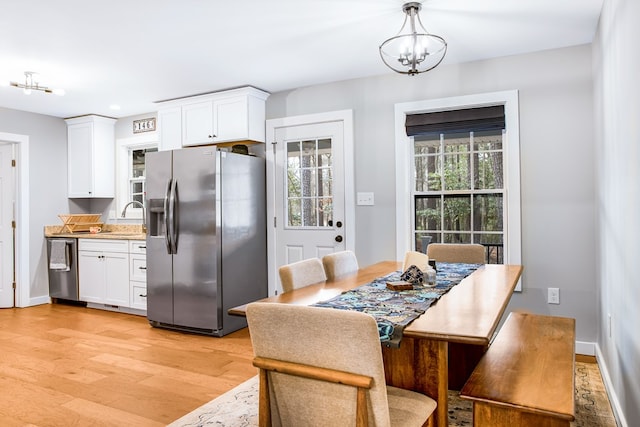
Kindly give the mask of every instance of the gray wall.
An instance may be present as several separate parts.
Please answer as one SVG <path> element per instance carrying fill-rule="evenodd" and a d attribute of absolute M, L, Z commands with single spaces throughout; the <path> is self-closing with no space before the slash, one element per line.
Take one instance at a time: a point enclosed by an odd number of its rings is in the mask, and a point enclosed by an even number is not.
<path fill-rule="evenodd" d="M 574 47 L 450 66 L 441 66 L 426 74 L 412 77 L 394 74 L 309 87 L 273 94 L 267 99 L 267 118 L 272 118 L 345 109 L 354 110 L 355 154 L 355 190 L 375 192 L 375 207 L 356 206 L 356 253 L 362 265 L 395 257 L 395 231 L 394 104 L 405 102 L 517 89 L 520 105 L 522 228 L 523 292 L 513 296 L 509 309 L 523 308 L 536 312 L 577 318 L 577 340 L 594 343 L 597 335 L 595 268 L 594 171 L 593 101 L 590 45 Z M 547 287 L 560 287 L 560 305 L 546 304 Z"/>
<path fill-rule="evenodd" d="M 598 342 L 605 379 L 614 395 L 614 408 L 621 417 L 623 425 L 636 425 L 640 420 L 640 335 L 637 330 L 640 323 L 640 282 L 637 277 L 640 254 L 638 247 L 640 240 L 640 134 L 639 130 L 640 106 L 640 82 L 638 78 L 640 67 L 640 51 L 637 45 L 640 34 L 637 18 L 640 14 L 640 3 L 634 0 L 611 0 L 604 3 L 597 36 L 594 45 L 594 68 L 596 107 L 597 209 L 598 254 L 599 322 Z"/>
<path fill-rule="evenodd" d="M 63 119 L 37 114 L 8 109 L 0 108 L 0 132 L 27 135 L 29 139 L 29 164 L 21 166 L 28 169 L 30 187 L 29 192 L 29 244 L 30 284 L 19 283 L 19 286 L 29 286 L 30 298 L 48 296 L 48 282 L 46 260 L 46 248 L 44 244 L 43 231 L 44 225 L 61 223 L 56 214 L 69 212 L 70 208 L 67 199 L 67 163 L 66 124 Z"/>

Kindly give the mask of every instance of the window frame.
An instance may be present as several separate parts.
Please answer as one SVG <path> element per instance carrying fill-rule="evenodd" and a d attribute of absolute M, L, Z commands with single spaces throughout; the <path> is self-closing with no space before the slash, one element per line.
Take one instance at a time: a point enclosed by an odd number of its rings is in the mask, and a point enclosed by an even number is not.
<path fill-rule="evenodd" d="M 406 135 L 405 123 L 407 115 L 431 112 L 498 105 L 504 105 L 505 113 L 505 131 L 503 140 L 504 172 L 504 196 L 506 200 L 504 216 L 504 239 L 505 243 L 504 264 L 521 264 L 521 213 L 520 190 L 520 151 L 518 90 L 505 91 L 410 102 L 395 104 L 395 139 L 396 193 L 396 259 L 402 260 L 407 250 L 412 250 L 414 241 L 413 218 L 413 199 L 407 195 L 412 194 L 413 179 L 412 175 L 413 145 L 410 137 Z M 521 291 L 521 280 L 515 289 Z"/>
<path fill-rule="evenodd" d="M 130 201 L 129 196 L 131 166 L 129 161 L 131 150 L 154 148 L 159 148 L 159 140 L 157 132 L 149 132 L 142 135 L 126 138 L 116 139 L 116 196 L 115 211 L 112 211 L 110 217 L 116 219 L 120 218 L 120 215 L 125 205 Z M 132 204 L 127 210 L 127 219 L 142 219 L 142 209 Z"/>

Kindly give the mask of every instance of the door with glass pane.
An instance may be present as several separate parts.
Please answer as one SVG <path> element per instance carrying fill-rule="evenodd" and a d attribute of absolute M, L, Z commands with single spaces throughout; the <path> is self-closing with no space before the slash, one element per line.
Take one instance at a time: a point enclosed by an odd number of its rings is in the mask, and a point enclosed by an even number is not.
<path fill-rule="evenodd" d="M 329 122 L 278 128 L 275 132 L 275 217 L 276 239 L 278 243 L 276 247 L 276 266 L 280 266 L 308 258 L 317 257 L 346 249 L 346 227 L 351 226 L 345 223 L 344 202 L 343 122 Z"/>

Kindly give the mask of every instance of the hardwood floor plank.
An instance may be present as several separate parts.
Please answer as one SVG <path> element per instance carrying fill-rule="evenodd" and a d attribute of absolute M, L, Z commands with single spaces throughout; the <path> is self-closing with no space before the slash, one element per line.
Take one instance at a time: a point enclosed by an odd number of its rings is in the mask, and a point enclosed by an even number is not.
<path fill-rule="evenodd" d="M 152 421 L 147 418 L 134 415 L 129 412 L 118 410 L 108 406 L 103 405 L 90 401 L 77 398 L 63 405 L 64 407 L 90 420 L 97 425 L 104 423 L 104 425 L 123 426 L 128 426 L 133 427 L 137 426 L 144 427 L 164 426 L 165 424 L 161 422 L 156 422 Z"/>
<path fill-rule="evenodd" d="M 146 426 L 165 425 L 245 381 L 257 373 L 251 362 L 253 355 L 249 334 L 245 329 L 221 338 L 203 336 L 152 328 L 144 317 L 59 304 L 17 309 L 0 309 L 0 414 L 2 425 L 31 426 Z"/>

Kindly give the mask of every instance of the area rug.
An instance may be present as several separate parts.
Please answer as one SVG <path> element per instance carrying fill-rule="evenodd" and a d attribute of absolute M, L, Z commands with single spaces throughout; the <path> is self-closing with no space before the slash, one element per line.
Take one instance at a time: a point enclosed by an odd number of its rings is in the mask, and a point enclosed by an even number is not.
<path fill-rule="evenodd" d="M 223 395 L 200 407 L 170 424 L 169 427 L 194 427 L 207 426 L 230 427 L 253 427 L 258 425 L 258 380 L 257 376 L 246 381 Z M 593 363 L 576 362 L 576 398 L 575 402 L 576 412 L 576 419 L 571 425 L 575 427 L 615 427 L 616 425 L 597 364 Z M 472 402 L 459 398 L 457 391 L 449 391 L 449 426 L 460 427 L 472 426 Z"/>

